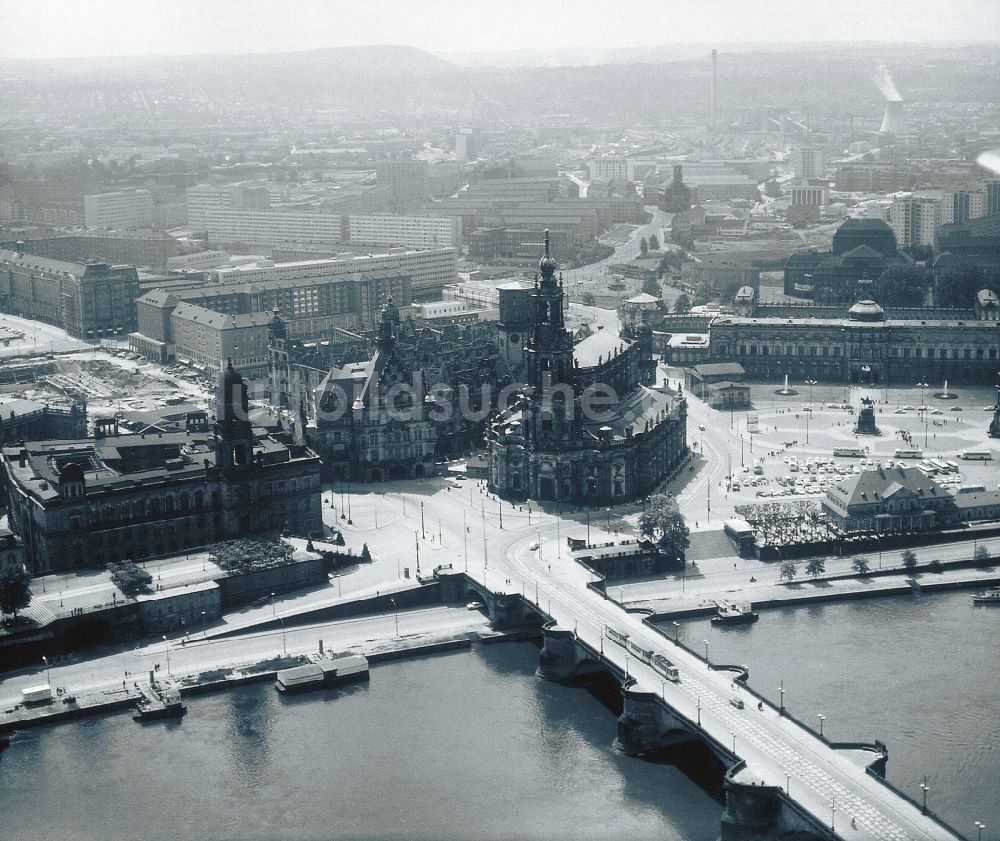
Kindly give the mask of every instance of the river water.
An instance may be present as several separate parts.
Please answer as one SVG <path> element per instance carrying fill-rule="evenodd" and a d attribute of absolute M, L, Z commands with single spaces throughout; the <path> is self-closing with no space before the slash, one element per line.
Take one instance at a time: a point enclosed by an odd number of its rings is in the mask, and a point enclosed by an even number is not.
<path fill-rule="evenodd" d="M 928 807 L 968 837 L 976 838 L 975 820 L 987 824 L 990 841 L 1000 837 L 1000 607 L 974 605 L 968 592 L 829 603 L 761 612 L 761 620 L 750 626 L 719 628 L 704 620 L 681 623 L 680 639 L 702 656 L 707 638 L 711 662 L 749 665 L 751 687 L 778 704 L 783 681 L 785 707 L 803 723 L 817 729 L 824 714 L 823 734 L 836 741 L 881 739 L 890 750 L 886 778 L 919 803 L 925 774 L 929 788 Z"/>
<path fill-rule="evenodd" d="M 0 759 L 0 839 L 77 839 L 511 839 L 554 838 L 605 839 L 624 834 L 639 839 L 715 841 L 722 805 L 676 767 L 621 756 L 612 749 L 616 717 L 588 690 L 546 683 L 534 676 L 539 651 L 532 644 L 502 644 L 471 651 L 373 667 L 370 684 L 284 699 L 267 684 L 189 700 L 189 714 L 178 723 L 138 724 L 125 715 L 92 719 L 19 735 Z"/>
<path fill-rule="evenodd" d="M 654 838 L 666 841 L 715 841 L 722 807 L 710 784 L 693 782 L 696 769 L 620 756 L 612 748 L 616 722 L 601 686 L 589 689 L 550 684 L 534 677 L 538 651 L 531 644 L 500 644 L 471 651 L 373 667 L 371 683 L 331 692 L 283 699 L 267 684 L 189 700 L 189 714 L 179 722 L 139 725 L 123 714 L 19 734 L 0 760 L 0 839 L 27 839 L 415 839 Z M 697 650 L 707 637 L 713 661 L 749 664 L 752 685 L 777 700 L 778 681 L 784 680 L 788 708 L 810 724 L 826 714 L 825 733 L 836 739 L 882 739 L 890 746 L 889 779 L 917 797 L 924 773 L 929 777 L 931 807 L 974 838 L 973 820 L 1000 828 L 1000 700 L 996 659 L 1000 637 L 1000 608 L 974 608 L 967 593 L 819 605 L 765 612 L 752 628 L 719 630 L 702 621 L 684 623 L 680 633 Z"/>

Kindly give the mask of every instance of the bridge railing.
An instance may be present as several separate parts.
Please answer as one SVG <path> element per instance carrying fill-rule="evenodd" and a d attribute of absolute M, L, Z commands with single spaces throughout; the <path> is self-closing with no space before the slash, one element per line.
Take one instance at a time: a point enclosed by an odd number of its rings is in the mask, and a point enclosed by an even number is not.
<path fill-rule="evenodd" d="M 964 841 L 967 837 L 931 810 L 923 808 L 922 804 L 890 782 L 884 777 L 880 775 L 869 767 L 866 767 L 866 772 L 880 783 L 891 791 L 897 796 L 919 809 L 923 814 L 944 830 L 954 835 L 955 837 Z"/>
<path fill-rule="evenodd" d="M 776 707 L 772 701 L 749 686 L 746 682 L 749 674 L 737 677 L 743 689 L 755 698 L 821 741 L 832 750 L 871 750 L 879 755 L 865 769 L 865 773 L 872 777 L 892 792 L 917 808 L 939 826 L 959 839 L 965 839 L 964 835 L 931 810 L 925 810 L 920 802 L 891 783 L 872 767 L 888 754 L 885 744 L 877 740 L 873 742 L 833 742 L 796 717 L 785 707 Z M 688 646 L 684 642 L 669 636 L 663 628 L 644 618 L 643 624 L 662 637 L 706 664 L 708 668 L 722 670 L 729 669 L 738 670 L 746 667 L 710 663 L 704 656 Z"/>

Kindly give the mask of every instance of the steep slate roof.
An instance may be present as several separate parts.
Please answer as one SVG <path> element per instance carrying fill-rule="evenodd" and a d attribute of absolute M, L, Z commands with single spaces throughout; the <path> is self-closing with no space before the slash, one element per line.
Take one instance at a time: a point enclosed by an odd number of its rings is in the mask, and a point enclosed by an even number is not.
<path fill-rule="evenodd" d="M 622 346 L 626 349 L 630 346 L 630 342 L 604 330 L 598 330 L 576 344 L 573 350 L 575 360 L 582 369 L 597 366 L 600 360 L 605 363 L 613 355 L 621 352 Z"/>
<path fill-rule="evenodd" d="M 897 494 L 935 500 L 948 500 L 952 496 L 916 467 L 899 467 L 867 471 L 847 477 L 830 489 L 829 493 L 837 498 L 843 505 L 865 505 L 877 503 Z"/>

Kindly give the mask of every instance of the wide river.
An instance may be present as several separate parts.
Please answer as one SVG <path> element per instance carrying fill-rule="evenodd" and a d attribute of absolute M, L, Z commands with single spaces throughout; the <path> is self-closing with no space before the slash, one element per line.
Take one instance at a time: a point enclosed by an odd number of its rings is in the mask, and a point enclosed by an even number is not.
<path fill-rule="evenodd" d="M 534 676 L 538 650 L 530 644 L 500 644 L 468 652 L 373 666 L 370 684 L 285 700 L 267 684 L 189 700 L 189 714 L 179 723 L 136 724 L 124 714 L 19 734 L 0 758 L 0 839 L 29 839 L 410 839 L 654 838 L 666 841 L 715 841 L 722 807 L 708 780 L 699 785 L 685 772 L 693 767 L 623 757 L 614 751 L 615 716 L 600 699 L 601 692 L 543 682 Z M 857 602 L 766 612 L 752 628 L 720 631 L 703 622 L 686 623 L 680 632 L 694 646 L 709 638 L 712 660 L 749 664 L 752 684 L 777 699 L 777 683 L 784 679 L 787 706 L 807 722 L 826 714 L 825 732 L 837 739 L 880 738 L 889 743 L 889 779 L 916 795 L 927 773 L 931 807 L 974 838 L 973 820 L 1000 828 L 1000 679 L 997 667 L 1000 608 L 973 608 L 967 593 Z"/>

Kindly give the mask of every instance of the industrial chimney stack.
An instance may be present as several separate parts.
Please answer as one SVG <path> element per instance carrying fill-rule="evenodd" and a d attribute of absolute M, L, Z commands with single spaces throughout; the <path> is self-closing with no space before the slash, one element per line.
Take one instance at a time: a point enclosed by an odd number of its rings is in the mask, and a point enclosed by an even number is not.
<path fill-rule="evenodd" d="M 712 65 L 712 69 L 710 99 L 710 119 L 708 127 L 710 133 L 714 133 L 716 129 L 717 117 L 717 50 L 713 49 L 711 53 Z"/>

